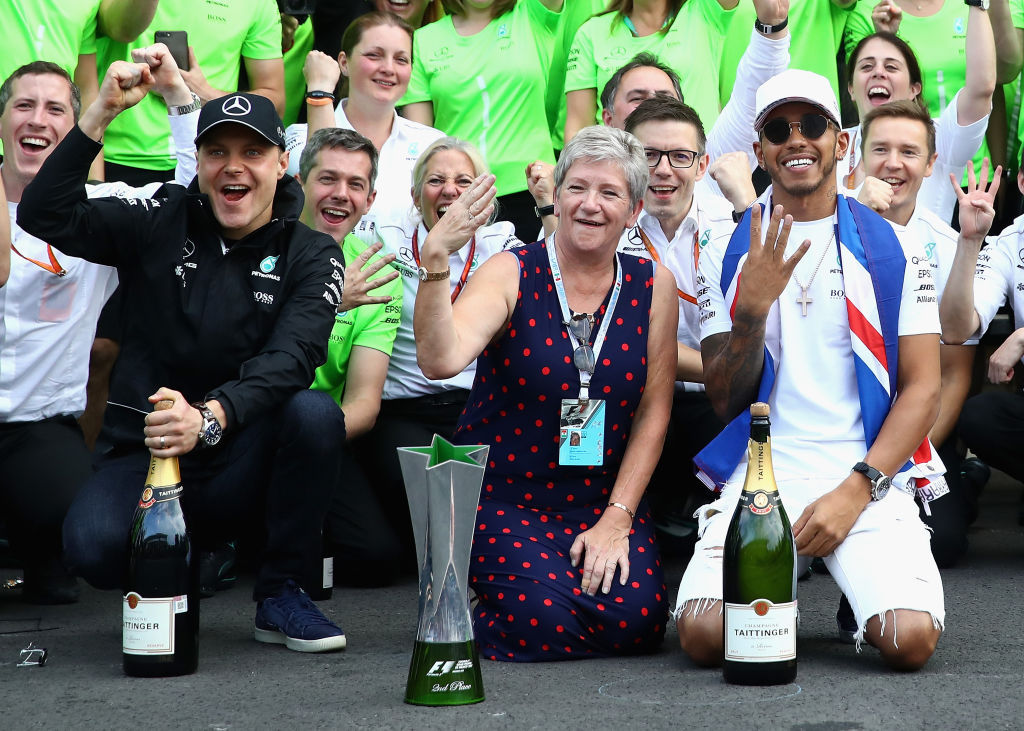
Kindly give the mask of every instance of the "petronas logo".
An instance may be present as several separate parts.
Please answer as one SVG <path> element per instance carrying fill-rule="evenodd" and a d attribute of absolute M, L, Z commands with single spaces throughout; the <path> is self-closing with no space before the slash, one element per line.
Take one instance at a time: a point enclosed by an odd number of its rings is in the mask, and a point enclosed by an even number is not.
<path fill-rule="evenodd" d="M 936 242 L 927 242 L 924 247 L 925 251 L 926 259 L 931 260 L 933 255 L 934 250 L 936 246 Z"/>
<path fill-rule="evenodd" d="M 280 256 L 268 256 L 261 261 L 259 265 L 260 270 L 264 273 L 267 274 L 273 271 Z"/>

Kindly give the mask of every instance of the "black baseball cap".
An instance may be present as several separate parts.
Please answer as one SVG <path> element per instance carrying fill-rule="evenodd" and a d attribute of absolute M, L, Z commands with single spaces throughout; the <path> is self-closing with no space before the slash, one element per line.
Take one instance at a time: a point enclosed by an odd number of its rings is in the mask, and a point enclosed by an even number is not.
<path fill-rule="evenodd" d="M 204 105 L 200 114 L 195 142 L 197 146 L 204 134 L 216 126 L 226 123 L 234 123 L 243 125 L 253 130 L 273 144 L 284 150 L 286 146 L 284 127 L 273 103 L 266 97 L 254 94 L 239 92 L 210 101 Z"/>

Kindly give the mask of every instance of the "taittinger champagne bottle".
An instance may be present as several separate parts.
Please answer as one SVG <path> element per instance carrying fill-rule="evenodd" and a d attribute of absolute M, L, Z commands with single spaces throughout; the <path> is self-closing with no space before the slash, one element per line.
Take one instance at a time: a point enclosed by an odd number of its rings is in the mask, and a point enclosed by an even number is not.
<path fill-rule="evenodd" d="M 179 500 L 183 491 L 177 458 L 151 457 L 146 483 L 132 522 L 123 604 L 123 668 L 127 675 L 148 677 L 181 675 L 196 672 L 198 661 L 199 592 L 198 555 L 191 542 Z M 169 408 L 171 401 L 159 403 L 156 409 Z"/>
<path fill-rule="evenodd" d="M 769 406 L 763 402 L 751 405 L 751 428 L 748 446 L 748 465 L 742 493 L 728 529 L 724 550 L 723 589 L 724 611 L 724 678 L 727 682 L 748 685 L 769 685 L 791 683 L 797 672 L 796 649 L 797 599 L 796 550 L 790 522 L 783 507 L 772 470 L 769 431 Z"/>

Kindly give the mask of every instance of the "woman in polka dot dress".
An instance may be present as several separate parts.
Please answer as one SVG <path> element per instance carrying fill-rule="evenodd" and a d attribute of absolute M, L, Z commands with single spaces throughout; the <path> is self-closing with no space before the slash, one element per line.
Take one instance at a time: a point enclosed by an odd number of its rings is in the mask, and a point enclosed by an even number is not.
<path fill-rule="evenodd" d="M 662 642 L 667 614 L 667 597 L 651 523 L 642 495 L 661 450 L 670 409 L 676 356 L 674 278 L 649 260 L 614 254 L 619 237 L 637 218 L 648 175 L 643 149 L 631 135 L 604 126 L 583 130 L 564 151 L 555 172 L 557 233 L 549 239 L 496 255 L 482 266 L 453 308 L 442 289 L 421 286 L 414 313 L 419 364 L 432 379 L 462 368 L 479 354 L 476 379 L 456 436 L 458 443 L 490 445 L 470 565 L 470 583 L 479 600 L 474 613 L 476 636 L 484 657 L 508 662 L 570 659 L 652 651 Z M 562 399 L 576 399 L 588 377 L 590 400 L 603 400 L 605 412 L 600 458 L 583 465 L 560 465 Z M 444 266 L 447 247 L 486 219 L 494 193 L 490 176 L 478 180 L 437 225 L 448 224 L 423 249 L 423 259 Z M 593 327 L 571 332 L 564 323 L 579 317 L 586 312 Z M 586 351 L 597 356 L 587 364 Z"/>

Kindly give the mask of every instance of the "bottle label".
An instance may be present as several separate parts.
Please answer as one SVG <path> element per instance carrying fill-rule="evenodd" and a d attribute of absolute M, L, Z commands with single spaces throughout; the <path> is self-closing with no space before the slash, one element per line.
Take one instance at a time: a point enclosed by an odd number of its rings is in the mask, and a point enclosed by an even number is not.
<path fill-rule="evenodd" d="M 163 502 L 178 498 L 183 491 L 183 487 L 180 485 L 153 488 L 153 498 L 155 502 Z"/>
<path fill-rule="evenodd" d="M 750 499 L 748 506 L 751 512 L 757 515 L 766 515 L 770 513 L 774 507 L 773 502 L 765 491 L 756 491 Z"/>
<path fill-rule="evenodd" d="M 725 603 L 725 660 L 741 662 L 770 662 L 790 660 L 796 658 L 796 638 L 797 602 L 774 603 L 766 599 L 758 599 L 748 604 Z"/>
<path fill-rule="evenodd" d="M 187 599 L 183 597 L 145 598 L 134 592 L 129 592 L 123 599 L 123 652 L 127 654 L 142 655 L 169 655 L 174 653 L 174 628 L 175 614 L 187 610 Z"/>
<path fill-rule="evenodd" d="M 334 561 L 333 556 L 328 556 L 323 558 L 322 585 L 322 589 L 329 589 L 333 588 L 334 580 Z"/>

